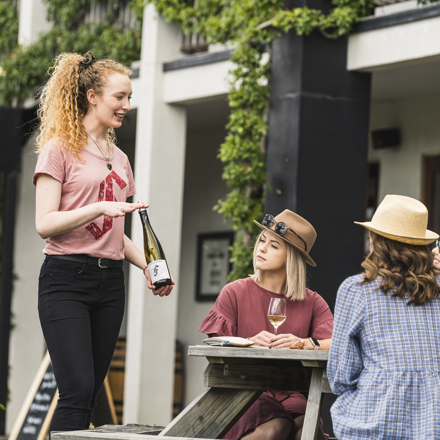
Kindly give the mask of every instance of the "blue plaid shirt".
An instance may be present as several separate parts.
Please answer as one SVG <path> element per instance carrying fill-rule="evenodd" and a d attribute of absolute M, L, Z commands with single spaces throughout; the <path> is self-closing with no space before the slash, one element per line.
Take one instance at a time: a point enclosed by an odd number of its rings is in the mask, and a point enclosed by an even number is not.
<path fill-rule="evenodd" d="M 327 370 L 331 388 L 338 397 L 331 409 L 334 431 L 338 440 L 358 439 L 379 440 L 440 440 L 440 297 L 420 306 L 407 305 L 407 301 L 376 290 L 380 284 L 380 279 L 363 284 L 358 284 L 362 279 L 361 274 L 345 280 L 339 289 L 336 302 L 334 328 Z"/>

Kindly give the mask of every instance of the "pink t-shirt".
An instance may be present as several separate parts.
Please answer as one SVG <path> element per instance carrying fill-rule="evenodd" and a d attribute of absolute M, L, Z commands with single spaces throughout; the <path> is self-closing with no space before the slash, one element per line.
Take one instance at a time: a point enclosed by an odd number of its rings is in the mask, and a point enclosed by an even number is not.
<path fill-rule="evenodd" d="M 84 149 L 80 155 L 86 160 L 83 164 L 66 149 L 61 152 L 52 139 L 43 148 L 37 163 L 33 180 L 35 186 L 40 174 L 47 174 L 62 183 L 62 190 L 59 211 L 70 211 L 100 201 L 116 201 L 125 202 L 127 198 L 136 193 L 131 167 L 127 157 L 117 146 L 113 147 L 114 154 L 109 162 L 112 166 L 111 172 L 107 167 L 107 162 L 105 158 L 94 154 Z M 70 232 L 47 238 L 43 252 L 48 255 L 77 254 L 86 254 L 94 257 L 118 260 L 124 259 L 124 217 L 113 218 L 106 216 L 101 216 L 93 221 Z"/>

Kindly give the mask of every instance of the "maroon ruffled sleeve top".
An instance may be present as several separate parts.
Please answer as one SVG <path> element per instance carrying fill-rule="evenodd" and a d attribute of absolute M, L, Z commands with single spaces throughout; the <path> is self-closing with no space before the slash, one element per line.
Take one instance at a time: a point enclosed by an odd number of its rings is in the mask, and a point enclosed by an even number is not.
<path fill-rule="evenodd" d="M 218 297 L 214 306 L 200 326 L 199 331 L 206 334 L 216 334 L 220 336 L 236 336 L 246 338 L 252 337 L 264 330 L 274 333 L 274 328 L 267 318 L 267 312 L 271 298 L 281 298 L 285 296 L 274 293 L 259 286 L 250 277 L 232 282 L 224 287 Z M 304 301 L 292 301 L 286 298 L 286 320 L 278 329 L 278 334 L 289 333 L 301 338 L 306 338 L 312 336 L 319 340 L 331 338 L 333 327 L 333 316 L 325 300 L 316 292 L 306 289 L 306 295 Z"/>

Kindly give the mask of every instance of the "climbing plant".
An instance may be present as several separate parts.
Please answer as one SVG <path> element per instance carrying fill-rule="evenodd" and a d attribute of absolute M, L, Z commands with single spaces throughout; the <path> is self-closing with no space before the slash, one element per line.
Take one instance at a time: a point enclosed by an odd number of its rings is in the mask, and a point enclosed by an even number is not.
<path fill-rule="evenodd" d="M 174 22 L 187 33 L 198 32 L 210 42 L 233 46 L 231 60 L 234 66 L 230 74 L 230 90 L 228 98 L 231 111 L 228 122 L 226 139 L 220 148 L 219 157 L 224 164 L 223 177 L 231 191 L 213 208 L 230 220 L 237 237 L 232 247 L 232 260 L 235 264 L 229 280 L 245 277 L 252 272 L 252 239 L 256 231 L 252 221 L 263 217 L 264 195 L 267 183 L 266 160 L 266 143 L 270 74 L 270 43 L 284 32 L 293 30 L 299 35 L 308 35 L 314 31 L 320 32 L 327 38 L 337 38 L 350 32 L 355 24 L 372 9 L 373 0 L 333 0 L 328 12 L 301 6 L 288 10 L 282 0 L 205 0 L 198 2 L 183 0 L 149 0 L 168 22 Z"/>
<path fill-rule="evenodd" d="M 22 106 L 25 100 L 34 94 L 45 80 L 48 69 L 52 64 L 54 57 L 61 52 L 76 52 L 82 54 L 90 49 L 96 58 L 112 58 L 130 66 L 132 62 L 140 59 L 141 35 L 142 12 L 133 5 L 135 20 L 134 26 L 126 29 L 118 22 L 119 10 L 125 3 L 117 0 L 107 0 L 107 13 L 101 22 L 88 22 L 84 20 L 86 13 L 90 10 L 91 0 L 43 0 L 47 7 L 47 20 L 52 23 L 52 28 L 48 31 L 41 34 L 37 41 L 28 46 L 22 46 L 18 44 L 18 29 L 17 8 L 9 1 L 0 1 L 0 25 L 4 22 L 9 26 L 9 31 L 0 26 L 0 69 L 0 106 Z M 3 17 L 3 10 L 7 12 L 9 19 Z"/>
<path fill-rule="evenodd" d="M 17 43 L 18 37 L 18 26 L 17 7 L 10 1 L 0 0 L 0 60 L 5 56 L 11 53 Z"/>
<path fill-rule="evenodd" d="M 56 54 L 65 51 L 85 52 L 90 49 L 97 58 L 110 57 L 127 64 L 140 58 L 141 23 L 144 7 L 152 2 L 166 21 L 175 23 L 187 33 L 195 32 L 203 36 L 211 43 L 220 43 L 234 47 L 231 58 L 234 67 L 230 73 L 230 90 L 228 98 L 231 110 L 227 127 L 227 135 L 219 150 L 219 158 L 224 164 L 223 177 L 231 191 L 213 208 L 230 220 L 237 237 L 232 248 L 232 260 L 235 264 L 229 280 L 244 277 L 252 271 L 252 238 L 255 232 L 252 220 L 263 218 L 264 195 L 267 183 L 266 160 L 266 143 L 270 74 L 270 52 L 271 42 L 285 32 L 293 30 L 299 35 L 308 35 L 313 32 L 320 32 L 324 37 L 332 39 L 347 35 L 361 18 L 369 14 L 373 7 L 373 0 L 329 0 L 327 11 L 304 7 L 287 9 L 283 0 L 132 0 L 130 4 L 137 18 L 135 29 L 121 31 L 115 21 L 120 4 L 119 0 L 108 0 L 110 11 L 101 23 L 84 23 L 83 19 L 91 4 L 91 0 L 42 0 L 48 5 L 48 18 L 54 25 L 50 31 L 42 34 L 38 41 L 26 48 L 16 45 L 18 31 L 16 8 L 11 1 L 0 0 L 0 105 L 21 105 L 25 99 L 34 93 L 44 80 L 47 70 Z M 420 3 L 430 3 L 436 0 L 420 0 Z"/>

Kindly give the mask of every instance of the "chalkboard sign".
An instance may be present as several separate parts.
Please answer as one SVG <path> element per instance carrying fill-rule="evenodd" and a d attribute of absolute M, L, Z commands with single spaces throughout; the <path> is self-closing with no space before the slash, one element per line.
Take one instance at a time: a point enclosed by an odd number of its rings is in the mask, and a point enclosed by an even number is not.
<path fill-rule="evenodd" d="M 9 436 L 8 440 L 45 440 L 48 433 L 53 414 L 55 410 L 58 399 L 58 393 L 57 386 L 50 357 L 47 351 L 41 364 Z M 92 422 L 95 426 L 98 426 L 110 423 L 117 424 L 117 418 L 111 391 L 107 376 L 97 398 L 97 405 L 94 411 Z"/>
<path fill-rule="evenodd" d="M 52 366 L 48 352 L 47 352 L 41 364 L 33 382 L 27 395 L 24 403 L 16 420 L 9 436 L 9 440 L 44 440 L 47 435 L 54 410 L 56 406 L 58 398 L 58 391 Z"/>

